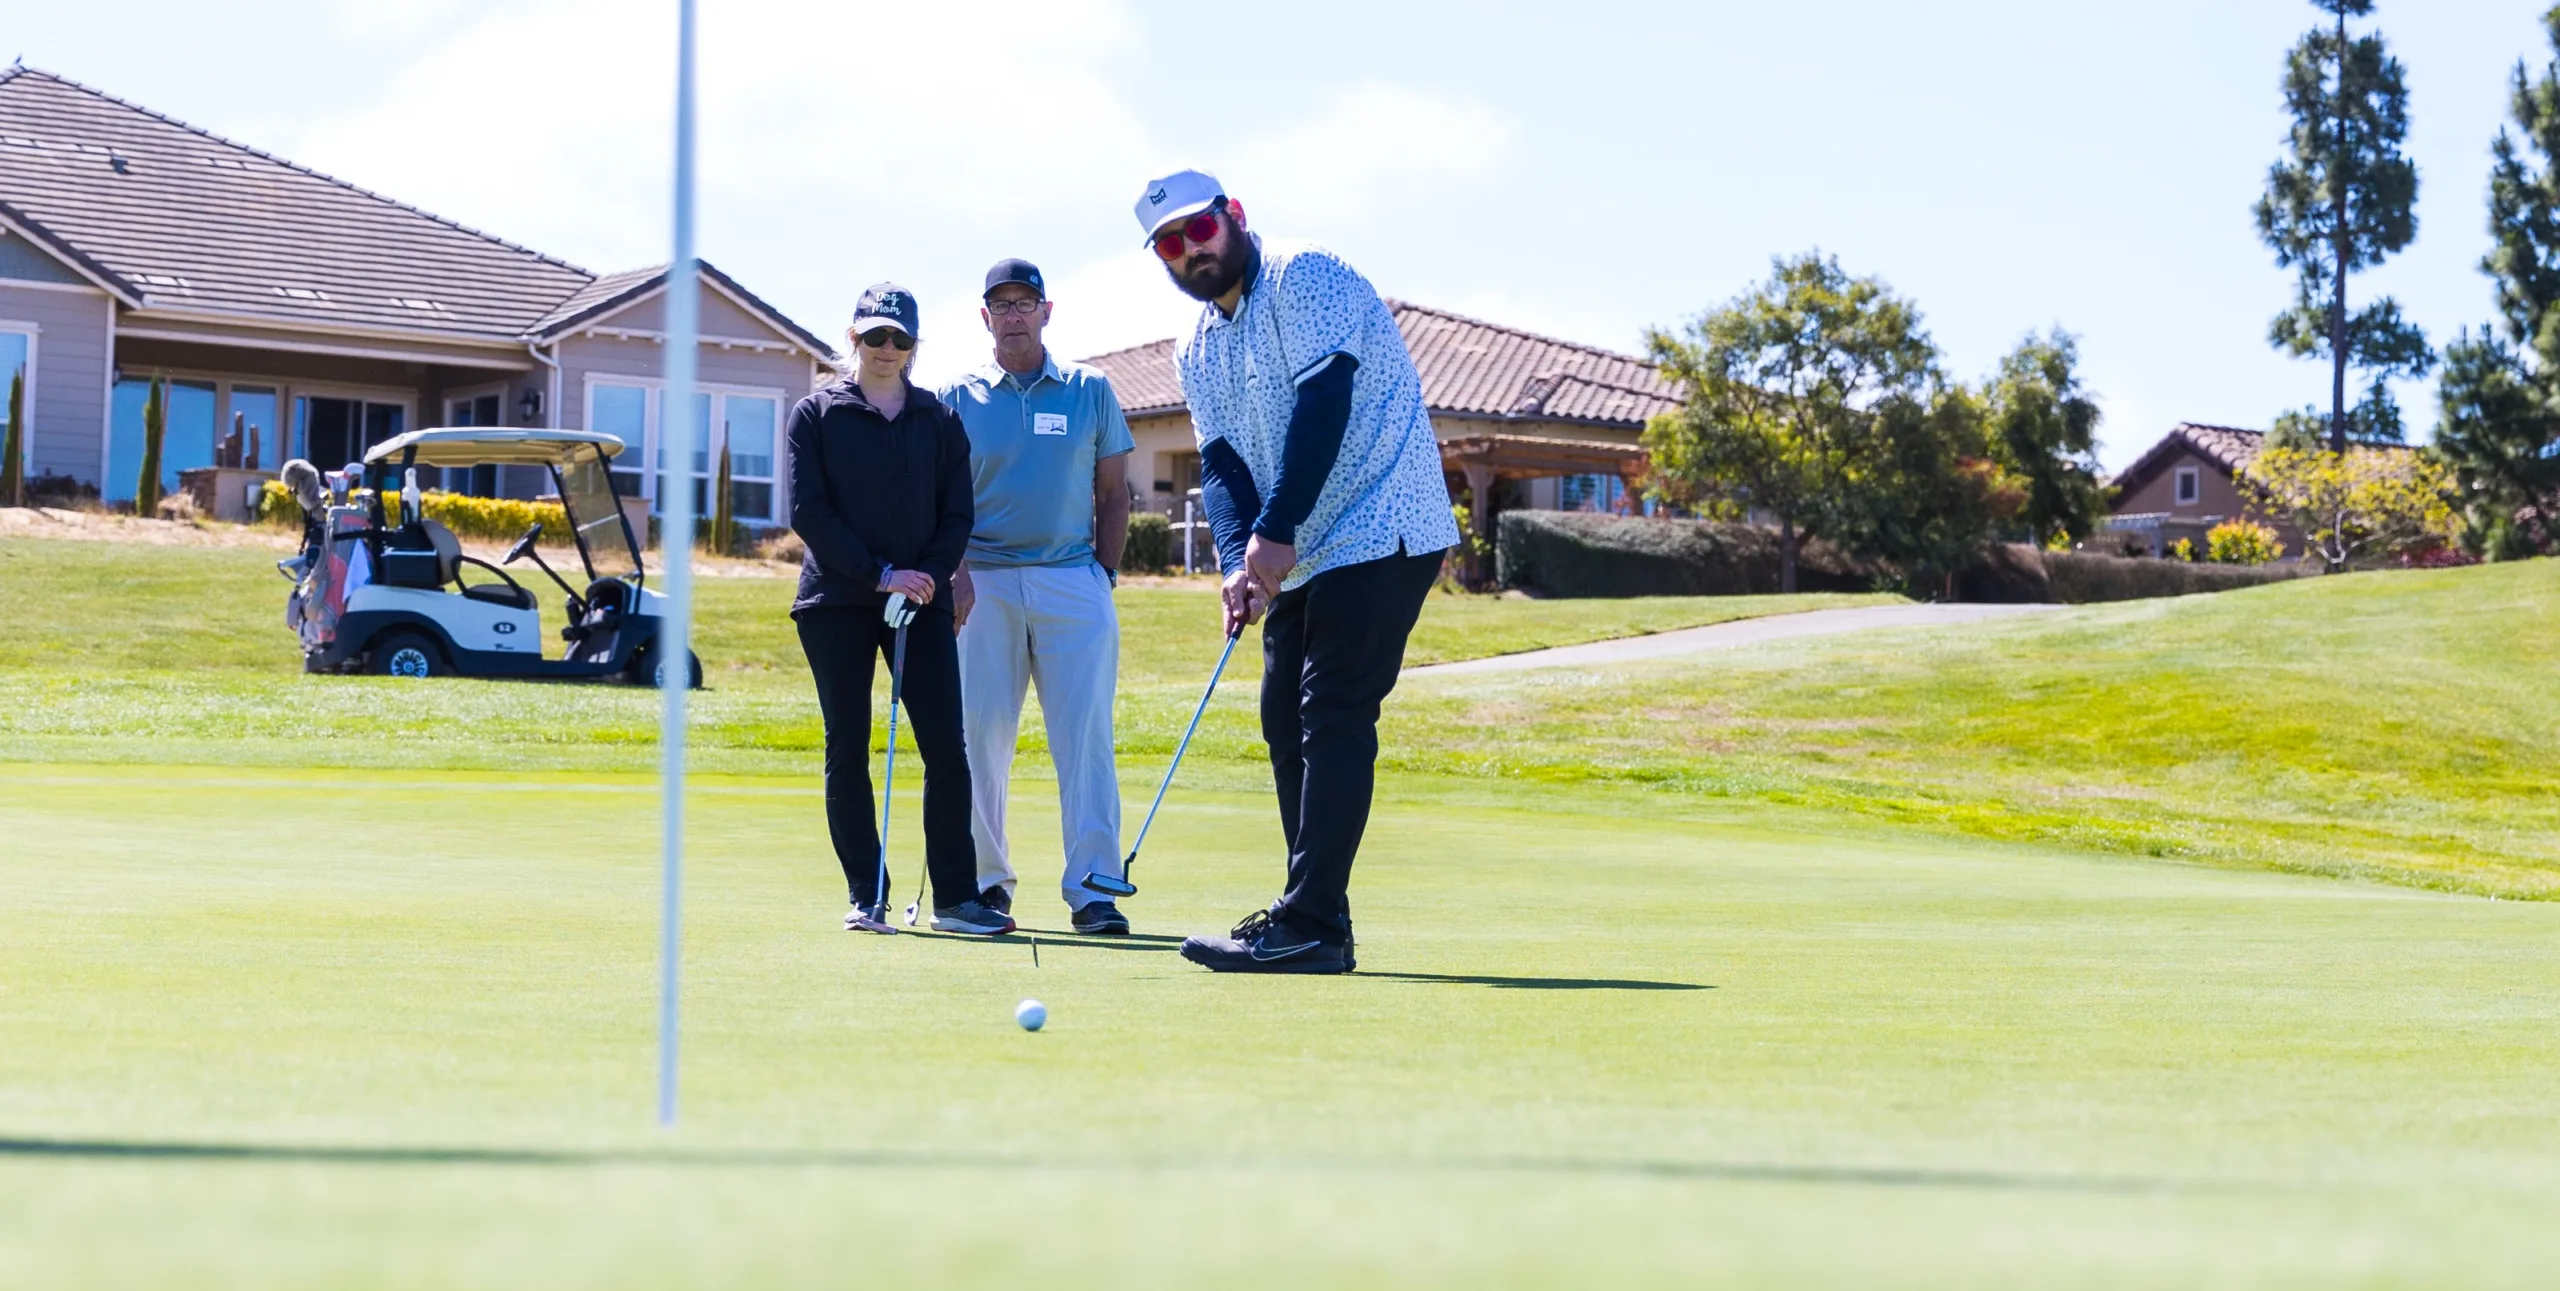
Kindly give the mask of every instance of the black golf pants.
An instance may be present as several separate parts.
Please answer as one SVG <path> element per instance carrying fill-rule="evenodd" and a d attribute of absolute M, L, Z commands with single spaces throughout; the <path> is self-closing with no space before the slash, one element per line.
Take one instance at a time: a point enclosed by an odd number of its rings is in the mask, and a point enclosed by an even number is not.
<path fill-rule="evenodd" d="M 1278 911 L 1299 926 L 1338 936 L 1350 930 L 1347 885 L 1374 795 L 1379 708 L 1397 681 L 1405 645 L 1442 562 L 1442 554 L 1410 555 L 1397 555 L 1327 571 L 1274 599 L 1264 625 L 1265 674 L 1261 698 L 1262 727 L 1271 754 L 1288 857 L 1287 886 Z"/>
<path fill-rule="evenodd" d="M 875 658 L 893 662 L 896 633 L 885 625 L 879 607 L 819 606 L 803 609 L 796 617 L 797 629 L 815 681 L 825 731 L 824 792 L 829 833 L 855 905 L 873 905 L 880 871 L 881 844 L 868 763 Z M 908 627 L 902 696 L 906 720 L 921 754 L 924 848 L 934 907 L 951 907 L 976 896 L 976 862 L 970 831 L 970 774 L 962 732 L 962 705 L 956 641 L 950 609 L 940 602 L 921 608 Z M 914 786 L 913 771 L 898 778 Z"/>

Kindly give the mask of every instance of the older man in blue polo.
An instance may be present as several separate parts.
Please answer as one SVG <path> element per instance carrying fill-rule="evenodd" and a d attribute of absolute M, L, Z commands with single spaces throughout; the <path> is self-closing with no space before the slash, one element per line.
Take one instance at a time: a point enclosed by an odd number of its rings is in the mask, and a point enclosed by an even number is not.
<path fill-rule="evenodd" d="M 1018 879 L 1006 827 L 1009 777 L 1027 691 L 1037 689 L 1058 786 L 1063 848 L 1061 887 L 1076 932 L 1097 935 L 1126 935 L 1131 927 L 1115 903 L 1082 885 L 1087 875 L 1121 876 L 1119 801 L 1113 746 L 1113 711 L 1119 640 L 1113 597 L 1131 506 L 1125 466 L 1135 444 L 1108 379 L 1096 369 L 1051 358 L 1042 337 L 1052 309 L 1040 271 L 1027 261 L 1008 258 L 986 275 L 982 314 L 994 343 L 993 361 L 944 387 L 938 394 L 960 417 L 970 440 L 976 511 L 963 571 L 955 583 L 966 746 L 973 772 L 972 825 L 984 902 L 1009 913 Z"/>
<path fill-rule="evenodd" d="M 1135 203 L 1136 219 L 1176 287 L 1203 304 L 1192 332 L 1178 340 L 1176 367 L 1202 458 L 1202 493 L 1225 573 L 1223 613 L 1230 635 L 1260 620 L 1265 660 L 1260 716 L 1275 775 L 1287 861 L 1284 893 L 1223 936 L 1191 937 L 1181 946 L 1184 957 L 1218 972 L 1342 973 L 1355 967 L 1347 882 L 1365 829 L 1373 792 L 1380 706 L 1396 682 L 1406 641 L 1448 549 L 1459 542 L 1436 439 L 1423 404 L 1418 374 L 1389 308 L 1369 282 L 1333 253 L 1307 243 L 1267 243 L 1248 231 L 1245 211 L 1211 175 L 1185 170 L 1148 183 Z"/>

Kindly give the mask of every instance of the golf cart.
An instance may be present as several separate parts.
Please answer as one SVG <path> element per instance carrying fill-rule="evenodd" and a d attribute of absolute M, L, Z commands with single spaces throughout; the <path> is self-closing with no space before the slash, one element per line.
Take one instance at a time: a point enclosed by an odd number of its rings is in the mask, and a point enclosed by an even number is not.
<path fill-rule="evenodd" d="M 657 686 L 663 680 L 656 642 L 665 597 L 646 588 L 637 544 L 617 497 L 608 462 L 625 448 L 615 436 L 584 430 L 488 428 L 419 429 L 375 445 L 362 464 L 325 476 L 325 497 L 304 500 L 310 516 L 303 553 L 278 567 L 296 582 L 286 617 L 302 639 L 307 672 L 604 681 Z M 494 564 L 466 554 L 450 528 L 422 513 L 417 470 L 485 465 L 541 466 L 548 471 L 569 523 L 586 586 L 574 587 L 535 549 L 544 527 L 537 522 Z M 546 660 L 536 596 L 505 569 L 527 559 L 560 588 L 565 610 L 563 656 Z M 701 686 L 700 659 L 689 656 L 691 686 Z"/>

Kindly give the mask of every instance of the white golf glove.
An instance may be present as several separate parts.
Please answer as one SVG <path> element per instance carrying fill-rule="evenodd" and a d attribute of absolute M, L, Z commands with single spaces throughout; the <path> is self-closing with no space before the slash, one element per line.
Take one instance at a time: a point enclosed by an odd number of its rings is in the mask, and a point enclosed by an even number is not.
<path fill-rule="evenodd" d="M 915 616 L 916 610 L 903 593 L 892 592 L 888 598 L 884 613 L 884 622 L 894 630 L 906 628 Z"/>

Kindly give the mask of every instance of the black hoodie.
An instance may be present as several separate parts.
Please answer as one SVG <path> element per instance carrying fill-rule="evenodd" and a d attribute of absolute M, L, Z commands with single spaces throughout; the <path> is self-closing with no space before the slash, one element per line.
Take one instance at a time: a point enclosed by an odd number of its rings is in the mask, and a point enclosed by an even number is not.
<path fill-rule="evenodd" d="M 806 548 L 793 613 L 821 604 L 877 608 L 887 600 L 878 583 L 888 568 L 920 570 L 937 580 L 936 609 L 950 606 L 950 580 L 963 559 L 974 518 L 969 442 L 959 417 L 930 393 L 909 383 L 903 409 L 895 420 L 884 419 L 850 378 L 805 397 L 793 410 L 788 431 L 791 524 Z"/>

